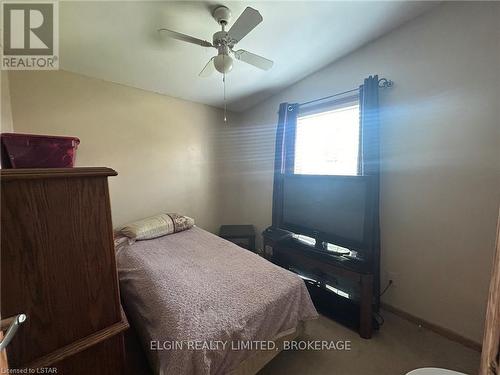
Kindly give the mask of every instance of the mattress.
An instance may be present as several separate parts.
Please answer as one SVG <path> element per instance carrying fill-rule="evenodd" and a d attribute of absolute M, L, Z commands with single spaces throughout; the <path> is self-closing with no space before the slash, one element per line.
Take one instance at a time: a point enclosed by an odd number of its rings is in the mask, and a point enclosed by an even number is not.
<path fill-rule="evenodd" d="M 253 253 L 197 227 L 185 231 L 151 240 L 139 241 L 117 252 L 117 260 L 121 294 L 129 319 L 138 333 L 155 373 L 160 374 L 224 374 L 234 371 L 240 363 L 251 356 L 254 349 L 261 350 L 263 343 L 273 339 L 283 332 L 293 330 L 300 322 L 316 318 L 317 314 L 303 281 L 296 275 L 273 264 Z"/>

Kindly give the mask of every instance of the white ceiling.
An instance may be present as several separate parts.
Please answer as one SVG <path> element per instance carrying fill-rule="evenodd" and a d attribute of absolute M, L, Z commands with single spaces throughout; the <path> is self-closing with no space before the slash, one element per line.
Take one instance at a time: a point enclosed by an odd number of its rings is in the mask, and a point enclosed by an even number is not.
<path fill-rule="evenodd" d="M 270 71 L 261 71 L 242 62 L 236 62 L 232 72 L 227 77 L 228 109 L 238 111 L 247 109 L 275 93 L 323 67 L 436 5 L 434 2 L 388 2 L 284 1 L 245 2 L 239 1 L 205 2 L 177 1 L 112 1 L 107 2 L 67 1 L 60 3 L 60 61 L 61 69 L 218 107 L 223 106 L 222 75 L 216 74 L 209 78 L 201 78 L 197 75 L 216 50 L 174 40 L 157 33 L 157 28 L 164 27 L 210 41 L 213 33 L 221 29 L 211 16 L 211 10 L 219 3 L 231 8 L 234 21 L 247 5 L 260 11 L 265 20 L 236 46 L 274 60 L 275 64 Z"/>

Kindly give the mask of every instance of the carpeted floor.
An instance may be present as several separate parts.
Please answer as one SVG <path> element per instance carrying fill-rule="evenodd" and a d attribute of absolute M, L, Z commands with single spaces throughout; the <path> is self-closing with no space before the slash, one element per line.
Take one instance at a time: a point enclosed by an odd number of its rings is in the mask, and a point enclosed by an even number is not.
<path fill-rule="evenodd" d="M 259 375 L 271 374 L 352 375 L 403 375 L 413 369 L 421 367 L 438 367 L 451 369 L 473 375 L 477 374 L 480 357 L 480 353 L 456 343 L 387 312 L 383 312 L 385 323 L 370 341 L 360 338 L 358 334 L 323 316 L 315 321 L 309 322 L 302 340 L 351 340 L 351 351 L 283 351 L 262 370 Z"/>

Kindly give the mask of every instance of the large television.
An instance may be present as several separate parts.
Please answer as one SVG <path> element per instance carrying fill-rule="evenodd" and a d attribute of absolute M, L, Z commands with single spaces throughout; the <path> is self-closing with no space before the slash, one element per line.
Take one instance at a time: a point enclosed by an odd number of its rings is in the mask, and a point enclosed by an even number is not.
<path fill-rule="evenodd" d="M 371 249 L 374 218 L 374 194 L 372 177 L 366 176 L 336 176 L 300 175 L 290 174 L 283 177 L 282 211 L 280 227 L 289 231 L 315 238 L 316 244 L 326 242 L 354 250 L 364 257 L 368 256 Z"/>

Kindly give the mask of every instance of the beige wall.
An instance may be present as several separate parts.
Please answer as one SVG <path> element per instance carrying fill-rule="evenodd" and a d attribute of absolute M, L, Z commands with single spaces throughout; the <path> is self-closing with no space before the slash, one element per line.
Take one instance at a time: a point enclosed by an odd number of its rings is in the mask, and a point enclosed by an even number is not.
<path fill-rule="evenodd" d="M 477 341 L 481 341 L 500 192 L 500 22 L 500 3 L 455 3 L 441 6 L 298 83 L 243 114 L 241 126 L 225 129 L 224 136 L 218 139 L 223 163 L 226 198 L 223 202 L 223 220 L 228 222 L 253 223 L 261 230 L 271 224 L 272 177 L 275 127 L 279 102 L 305 101 L 357 87 L 367 75 L 376 73 L 395 81 L 395 87 L 381 93 L 382 114 L 381 119 L 381 169 L 382 283 L 387 280 L 387 272 L 395 272 L 395 284 L 382 299 L 389 304 Z"/>
<path fill-rule="evenodd" d="M 63 71 L 51 72 L 10 72 L 10 85 L 12 109 L 16 132 L 78 136 L 81 141 L 77 154 L 77 166 L 109 166 L 120 174 L 110 179 L 113 222 L 116 226 L 163 211 L 182 213 L 194 217 L 198 225 L 214 232 L 218 225 L 218 205 L 216 193 L 217 173 L 214 161 L 214 134 L 222 122 L 222 114 L 220 110 L 207 106 L 85 77 Z"/>
<path fill-rule="evenodd" d="M 12 118 L 10 97 L 9 80 L 8 72 L 1 70 L 0 75 L 0 130 L 3 132 L 13 132 L 13 125 Z"/>

